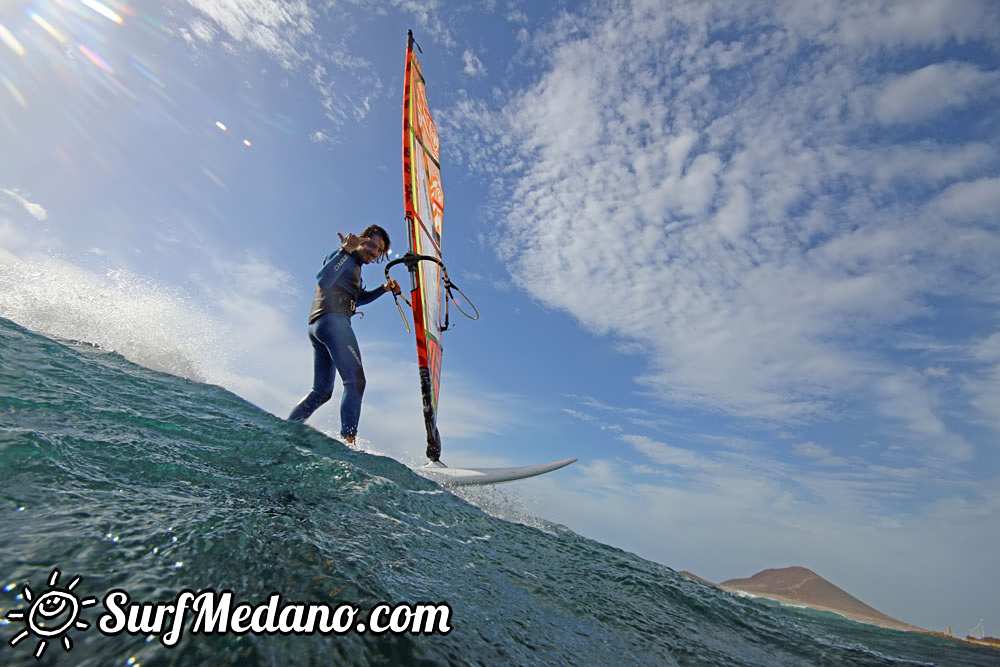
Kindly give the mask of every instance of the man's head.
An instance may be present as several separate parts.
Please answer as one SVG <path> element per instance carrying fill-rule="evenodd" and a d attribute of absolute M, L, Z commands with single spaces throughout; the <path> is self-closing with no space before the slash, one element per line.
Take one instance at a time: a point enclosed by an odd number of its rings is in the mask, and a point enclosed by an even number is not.
<path fill-rule="evenodd" d="M 363 243 L 362 248 L 362 255 L 366 263 L 374 261 L 379 262 L 383 261 L 387 256 L 390 246 L 390 239 L 388 233 L 381 227 L 375 224 L 367 226 L 360 236 L 369 239 L 368 243 Z"/>

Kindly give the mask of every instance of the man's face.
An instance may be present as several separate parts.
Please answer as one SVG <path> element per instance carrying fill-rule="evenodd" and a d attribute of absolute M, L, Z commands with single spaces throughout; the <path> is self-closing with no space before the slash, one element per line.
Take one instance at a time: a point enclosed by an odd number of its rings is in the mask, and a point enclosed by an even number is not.
<path fill-rule="evenodd" d="M 385 246 L 382 237 L 376 233 L 369 237 L 362 237 L 361 255 L 362 259 L 365 264 L 370 263 L 382 255 L 385 251 Z"/>

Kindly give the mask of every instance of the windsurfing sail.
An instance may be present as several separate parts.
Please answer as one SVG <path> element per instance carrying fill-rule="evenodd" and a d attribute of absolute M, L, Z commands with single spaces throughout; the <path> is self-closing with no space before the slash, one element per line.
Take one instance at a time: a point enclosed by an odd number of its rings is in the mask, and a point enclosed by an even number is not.
<path fill-rule="evenodd" d="M 427 456 L 432 462 L 440 459 L 441 441 L 437 426 L 438 399 L 441 379 L 442 348 L 441 333 L 448 328 L 447 302 L 454 299 L 452 289 L 462 294 L 449 279 L 442 257 L 443 192 L 440 169 L 440 144 L 438 134 L 429 109 L 424 78 L 415 53 L 412 31 L 408 31 L 404 83 L 403 116 L 403 174 L 405 221 L 409 250 L 404 256 L 389 263 L 384 271 L 388 280 L 390 267 L 402 262 L 409 268 L 411 281 L 410 302 L 413 314 L 413 331 L 416 341 L 424 420 L 427 433 Z"/>
<path fill-rule="evenodd" d="M 405 70 L 403 116 L 403 183 L 408 253 L 387 263 L 385 270 L 386 279 L 390 281 L 390 269 L 401 262 L 408 268 L 411 280 L 410 305 L 412 311 L 427 440 L 426 455 L 432 462 L 416 470 L 424 475 L 446 485 L 490 484 L 527 478 L 556 470 L 575 462 L 575 458 L 538 465 L 503 468 L 449 468 L 440 462 L 441 440 L 437 424 L 442 355 L 442 333 L 450 328 L 448 311 L 450 302 L 465 316 L 475 320 L 479 318 L 478 310 L 450 279 L 442 257 L 443 192 L 440 167 L 440 143 L 434 122 L 429 109 L 425 81 L 415 53 L 412 31 L 408 31 Z M 404 325 L 410 330 L 398 297 L 394 294 Z"/>

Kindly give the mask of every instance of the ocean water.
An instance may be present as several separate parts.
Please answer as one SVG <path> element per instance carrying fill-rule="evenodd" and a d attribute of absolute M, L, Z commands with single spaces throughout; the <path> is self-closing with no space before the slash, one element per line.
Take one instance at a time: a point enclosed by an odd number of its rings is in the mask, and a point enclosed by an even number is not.
<path fill-rule="evenodd" d="M 0 664 L 179 665 L 419 664 L 854 665 L 998 665 L 1000 651 L 855 623 L 836 616 L 732 596 L 686 578 L 668 568 L 539 520 L 519 522 L 500 519 L 418 475 L 394 460 L 351 450 L 309 427 L 283 421 L 223 389 L 147 369 L 91 345 L 49 339 L 0 318 L 0 615 Z M 361 620 L 379 603 L 447 603 L 449 632 L 311 634 L 193 633 L 191 616 L 177 644 L 164 645 L 165 630 L 106 633 L 99 628 L 106 593 L 119 589 L 147 607 L 174 600 L 183 591 L 231 591 L 234 602 L 263 606 L 275 592 L 286 602 L 356 606 Z M 95 601 L 43 623 L 38 610 L 46 597 Z"/>

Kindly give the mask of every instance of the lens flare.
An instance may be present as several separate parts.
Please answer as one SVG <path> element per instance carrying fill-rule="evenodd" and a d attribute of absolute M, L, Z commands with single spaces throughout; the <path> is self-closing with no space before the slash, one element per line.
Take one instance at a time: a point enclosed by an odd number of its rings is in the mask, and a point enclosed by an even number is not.
<path fill-rule="evenodd" d="M 114 72 L 112 68 L 99 56 L 84 45 L 80 43 L 79 49 L 94 65 L 107 72 L 113 74 Z"/>
<path fill-rule="evenodd" d="M 228 191 L 228 187 L 226 185 L 221 179 L 208 169 L 203 167 L 202 172 L 213 182 L 224 191 Z"/>
<path fill-rule="evenodd" d="M 0 81 L 19 105 L 24 108 L 27 108 L 27 103 L 24 97 L 17 88 L 4 74 L 0 73 Z"/>
<path fill-rule="evenodd" d="M 158 77 L 147 67 L 133 58 L 129 61 L 134 69 L 135 69 L 156 86 L 162 89 L 166 89 L 166 86 L 162 80 Z"/>
<path fill-rule="evenodd" d="M 124 21 L 122 17 L 100 2 L 96 0 L 80 0 L 84 5 L 112 21 L 118 24 L 123 24 Z"/>
<path fill-rule="evenodd" d="M 228 129 L 226 125 L 220 121 L 217 121 L 215 124 L 218 129 L 224 132 L 226 132 Z"/>
<path fill-rule="evenodd" d="M 17 54 L 23 57 L 26 53 L 25 49 L 12 33 L 2 24 L 0 24 L 0 39 L 12 50 Z"/>
<path fill-rule="evenodd" d="M 43 18 L 32 10 L 29 14 L 31 19 L 51 36 L 62 44 L 67 44 L 67 38 L 60 33 L 49 23 Z"/>

